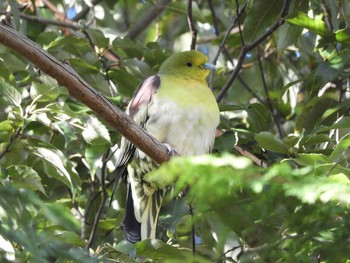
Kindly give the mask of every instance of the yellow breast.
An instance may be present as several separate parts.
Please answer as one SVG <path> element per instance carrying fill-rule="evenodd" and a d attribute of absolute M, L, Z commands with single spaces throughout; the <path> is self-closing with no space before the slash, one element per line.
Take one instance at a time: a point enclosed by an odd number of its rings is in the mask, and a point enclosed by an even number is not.
<path fill-rule="evenodd" d="M 148 110 L 149 120 L 147 121 L 146 128 L 153 136 L 162 142 L 171 144 L 182 155 L 198 155 L 208 153 L 215 139 L 215 132 L 220 120 L 219 111 L 215 98 L 205 81 L 202 82 L 195 80 L 167 76 L 166 78 L 161 78 L 161 86 L 156 94 L 153 98 Z"/>

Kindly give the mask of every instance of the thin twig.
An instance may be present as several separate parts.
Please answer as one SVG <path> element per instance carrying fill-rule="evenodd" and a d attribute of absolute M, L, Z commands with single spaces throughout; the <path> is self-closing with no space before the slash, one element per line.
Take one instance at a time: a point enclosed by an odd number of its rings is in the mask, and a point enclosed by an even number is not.
<path fill-rule="evenodd" d="M 129 4 L 128 0 L 124 0 L 122 11 L 124 21 L 126 29 L 129 29 L 130 25 L 129 12 Z"/>
<path fill-rule="evenodd" d="M 278 130 L 279 136 L 281 138 L 283 138 L 284 134 L 284 131 L 283 131 L 279 122 L 279 117 L 274 108 L 272 102 L 270 98 L 269 91 L 266 81 L 264 73 L 261 59 L 260 54 L 259 47 L 257 47 L 256 50 L 257 50 L 257 54 L 259 70 L 261 75 L 262 82 L 265 95 L 266 101 L 271 113 L 273 119 L 276 126 Z"/>
<path fill-rule="evenodd" d="M 208 0 L 209 9 L 211 10 L 213 20 L 213 24 L 215 35 L 217 36 L 219 35 L 218 28 L 219 25 L 217 17 L 216 17 L 214 8 L 213 4 L 211 0 Z"/>
<path fill-rule="evenodd" d="M 285 20 L 284 20 L 288 12 L 291 0 L 285 0 L 280 16 L 280 19 L 279 19 L 270 27 L 265 31 L 265 33 L 258 38 L 253 42 L 249 44 L 244 45 L 241 49 L 235 69 L 226 83 L 219 93 L 216 99 L 219 103 L 222 100 L 230 88 L 240 71 L 247 53 L 253 49 L 266 39 L 283 24 Z"/>
<path fill-rule="evenodd" d="M 235 27 L 236 23 L 236 21 L 240 21 L 236 18 L 233 22 L 229 29 L 227 31 L 222 41 L 219 46 L 219 48 L 212 62 L 215 66 L 216 64 L 221 52 L 223 52 L 228 61 L 230 62 L 233 67 L 235 67 L 235 65 L 230 53 L 225 46 L 229 36 L 231 35 L 232 31 Z M 264 102 L 257 93 L 255 93 L 243 79 L 238 75 L 238 79 L 242 85 L 252 96 L 256 98 L 259 102 L 264 103 Z M 246 5 L 245 5 L 238 11 L 237 12 L 237 17 L 242 14 L 245 9 Z M 216 36 L 219 36 L 219 32 L 218 27 L 219 26 L 214 23 L 214 27 Z M 210 8 L 212 13 L 213 21 L 216 21 L 216 17 L 214 8 Z M 210 75 L 210 81 L 212 77 L 212 71 Z M 209 0 L 210 4 L 212 2 Z"/>
<path fill-rule="evenodd" d="M 105 179 L 106 170 L 106 166 L 107 160 L 106 162 L 106 157 L 108 154 L 107 152 L 104 156 L 102 161 L 103 163 L 101 170 L 101 183 L 102 199 L 100 203 L 100 205 L 96 214 L 88 242 L 86 246 L 86 249 L 89 249 L 91 247 L 94 240 L 94 239 L 100 218 L 104 209 L 108 196 L 106 188 Z"/>
<path fill-rule="evenodd" d="M 213 62 L 215 65 L 220 55 L 220 52 L 224 50 L 228 51 L 227 50 L 225 46 L 229 36 L 230 36 L 231 32 L 235 26 L 235 22 L 233 22 L 233 23 L 227 31 L 221 43 L 220 43 L 218 51 L 214 58 Z M 218 37 L 219 35 L 218 29 L 214 29 L 217 35 Z M 215 16 L 215 12 L 214 14 L 213 12 L 213 16 Z M 212 11 L 214 12 L 214 10 Z"/>
<path fill-rule="evenodd" d="M 11 147 L 14 142 L 16 138 L 18 138 L 22 129 L 23 128 L 18 128 L 15 133 L 14 132 L 10 138 L 8 143 L 3 151 L 4 152 L 0 152 L 0 161 L 5 155 L 5 154 L 9 152 Z"/>
<path fill-rule="evenodd" d="M 30 21 L 37 22 L 48 25 L 52 25 L 69 28 L 75 30 L 80 30 L 81 28 L 81 26 L 76 23 L 72 22 L 68 20 L 64 21 L 53 20 L 31 15 L 23 14 L 25 13 L 20 13 L 20 17 L 26 20 Z M 0 15 L 5 15 L 8 13 L 5 11 L 0 11 Z"/>
<path fill-rule="evenodd" d="M 195 50 L 197 38 L 198 31 L 196 27 L 195 26 L 193 18 L 192 7 L 192 0 L 188 0 L 187 5 L 187 19 L 190 31 L 191 31 L 191 36 L 192 36 L 190 49 L 193 50 Z"/>
<path fill-rule="evenodd" d="M 245 44 L 243 36 L 241 27 L 240 18 L 239 5 L 238 0 L 236 0 L 236 13 L 237 21 L 239 30 L 240 40 L 241 38 L 241 43 L 244 47 Z"/>
<path fill-rule="evenodd" d="M 216 261 L 219 261 L 220 258 L 225 259 L 227 254 L 233 252 L 237 249 L 241 248 L 241 252 L 240 250 L 239 255 L 242 253 L 243 249 L 241 245 L 237 245 L 239 246 L 235 246 L 230 249 L 226 251 L 218 257 Z M 236 257 L 239 258 L 239 257 L 240 256 Z"/>
<path fill-rule="evenodd" d="M 102 1 L 103 0 L 92 0 L 89 5 L 87 4 L 85 4 L 80 12 L 74 16 L 75 17 L 70 20 L 75 21 L 79 21 L 81 19 L 85 18 L 89 11 L 90 11 L 91 7 L 96 5 Z"/>
<path fill-rule="evenodd" d="M 65 14 L 59 10 L 56 6 L 57 5 L 52 4 L 49 0 L 42 0 L 42 1 L 55 15 L 55 16 L 61 20 L 65 19 Z"/>
<path fill-rule="evenodd" d="M 240 75 L 237 76 L 239 77 L 237 77 L 239 81 L 242 85 L 252 96 L 253 97 L 257 99 L 260 103 L 264 104 L 265 102 L 254 90 L 250 87 Z"/>
<path fill-rule="evenodd" d="M 191 224 L 192 228 L 191 226 L 192 238 L 191 236 L 192 240 L 192 251 L 194 257 L 196 253 L 196 243 L 195 239 L 196 235 L 195 232 L 194 215 L 193 208 L 191 204 L 189 204 L 189 211 L 191 219 Z"/>
<path fill-rule="evenodd" d="M 89 196 L 89 203 L 86 207 L 85 211 L 85 215 L 88 215 L 90 212 L 92 205 L 93 202 L 102 194 L 102 190 L 100 190 L 96 192 L 93 192 L 93 194 L 90 198 Z M 112 180 L 106 184 L 106 189 L 108 189 L 114 183 L 116 179 L 114 179 Z M 93 223 L 87 222 L 86 223 L 86 224 L 90 225 Z M 111 199 L 109 206 L 110 208 L 111 204 L 112 200 Z"/>
<path fill-rule="evenodd" d="M 256 164 L 264 168 L 266 168 L 269 166 L 263 160 L 258 158 L 258 157 L 244 149 L 239 146 L 235 145 L 234 148 L 237 151 L 243 156 L 244 156 L 250 159 Z"/>
<path fill-rule="evenodd" d="M 77 203 L 76 199 L 73 199 L 73 195 L 71 190 L 67 187 L 68 189 L 68 193 L 72 201 L 73 208 L 74 208 L 77 213 L 77 217 L 79 218 L 81 226 L 81 234 L 80 236 L 82 240 L 85 240 L 86 230 L 85 218 L 85 214 L 83 214 L 79 207 L 78 203 Z"/>

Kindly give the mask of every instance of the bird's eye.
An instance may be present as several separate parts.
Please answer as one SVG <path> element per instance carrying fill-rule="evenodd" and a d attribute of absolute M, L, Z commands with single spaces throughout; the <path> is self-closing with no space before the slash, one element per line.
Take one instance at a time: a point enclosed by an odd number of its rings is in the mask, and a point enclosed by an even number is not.
<path fill-rule="evenodd" d="M 189 63 L 186 63 L 187 67 L 192 67 L 192 63 L 191 62 L 187 62 Z"/>

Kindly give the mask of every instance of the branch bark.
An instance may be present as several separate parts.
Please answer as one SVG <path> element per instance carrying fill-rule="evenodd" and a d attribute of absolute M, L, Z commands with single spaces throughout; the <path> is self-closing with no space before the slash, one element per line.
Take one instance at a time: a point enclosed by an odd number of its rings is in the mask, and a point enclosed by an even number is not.
<path fill-rule="evenodd" d="M 96 113 L 131 142 L 158 163 L 161 163 L 169 159 L 169 155 L 167 149 L 153 137 L 136 124 L 133 120 L 109 101 L 86 82 L 67 64 L 61 62 L 46 52 L 38 45 L 9 26 L 1 22 L 0 25 L 0 43 L 17 52 L 27 59 L 44 72 L 57 80 L 59 84 L 67 88 L 71 96 L 82 102 Z"/>

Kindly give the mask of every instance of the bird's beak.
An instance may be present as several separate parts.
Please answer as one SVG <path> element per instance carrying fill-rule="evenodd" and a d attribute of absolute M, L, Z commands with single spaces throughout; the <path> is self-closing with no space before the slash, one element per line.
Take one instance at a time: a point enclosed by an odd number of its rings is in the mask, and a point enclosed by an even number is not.
<path fill-rule="evenodd" d="M 215 65 L 212 64 L 207 62 L 207 64 L 206 62 L 203 66 L 204 69 L 215 70 L 216 70 L 216 69 Z"/>

